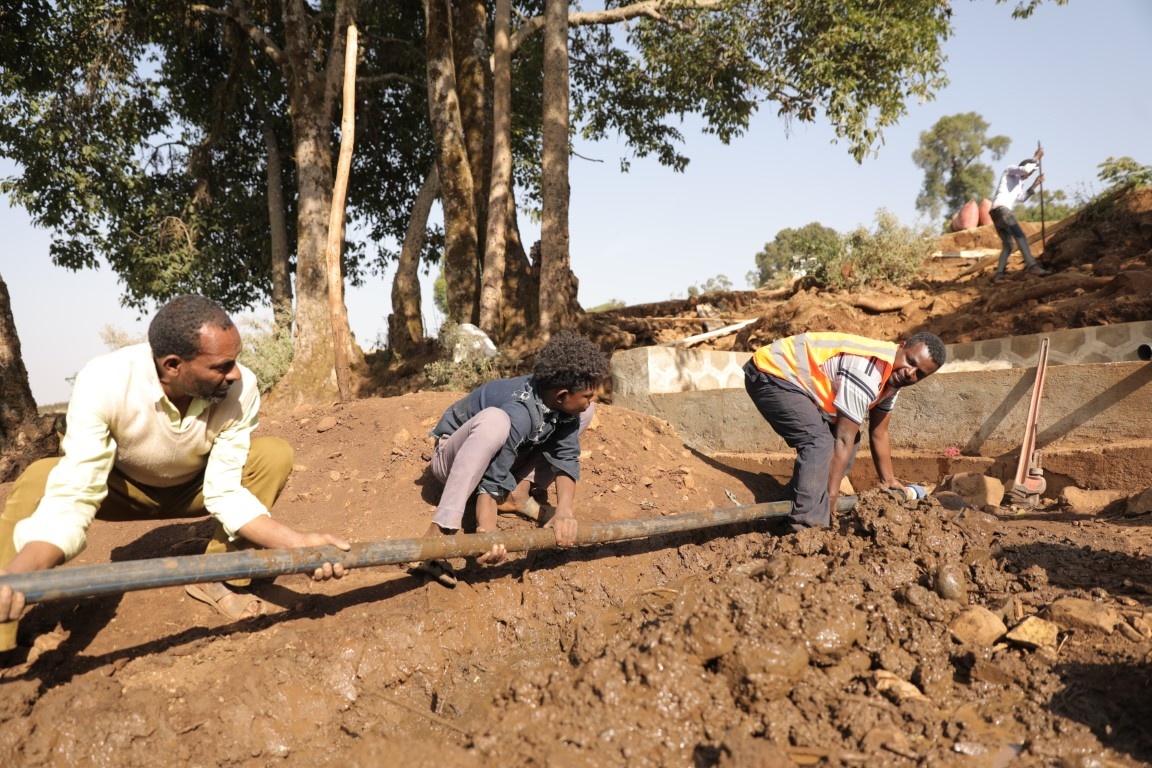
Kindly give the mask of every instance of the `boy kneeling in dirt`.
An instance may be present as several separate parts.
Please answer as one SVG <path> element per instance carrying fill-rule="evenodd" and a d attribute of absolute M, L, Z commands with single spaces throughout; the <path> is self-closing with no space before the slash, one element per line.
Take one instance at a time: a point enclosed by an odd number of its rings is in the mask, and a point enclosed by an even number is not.
<path fill-rule="evenodd" d="M 437 442 L 430 464 L 432 472 L 445 486 L 426 536 L 450 535 L 461 529 L 467 501 L 475 494 L 477 533 L 495 531 L 498 511 L 516 512 L 538 521 L 541 509 L 530 493 L 533 486 L 544 490 L 555 480 L 557 502 L 554 514 L 547 524 L 554 528 L 559 546 L 574 544 L 578 525 L 572 509 L 580 467 L 580 439 L 594 413 L 595 388 L 608 374 L 608 363 L 600 349 L 587 338 L 562 331 L 539 350 L 531 375 L 490 381 L 449 407 L 431 433 Z M 429 560 L 414 567 L 447 586 L 456 586 L 456 576 L 446 560 Z M 491 566 L 504 560 L 507 552 L 501 543 L 477 560 Z"/>

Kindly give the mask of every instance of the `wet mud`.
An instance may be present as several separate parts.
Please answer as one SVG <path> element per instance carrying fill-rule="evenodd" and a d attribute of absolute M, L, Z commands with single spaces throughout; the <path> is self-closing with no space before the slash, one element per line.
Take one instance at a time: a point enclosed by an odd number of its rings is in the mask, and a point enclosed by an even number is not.
<path fill-rule="evenodd" d="M 1028 515 L 947 509 L 933 498 L 906 503 L 867 489 L 831 529 L 780 536 L 769 523 L 749 523 L 612 544 L 520 554 L 491 569 L 457 558 L 461 584 L 450 590 L 400 565 L 359 569 L 342 580 L 318 585 L 296 575 L 259 582 L 252 587 L 273 609 L 266 617 L 232 624 L 175 588 L 37 605 L 22 624 L 22 640 L 36 643 L 27 660 L 0 677 L 0 765 L 373 766 L 1135 766 L 1152 762 L 1152 537 L 1148 518 L 1068 511 L 1052 500 Z M 284 436 L 297 447 L 296 470 L 274 513 L 291 524 L 367 541 L 418 536 L 426 525 L 438 488 L 427 474 L 425 433 L 454 395 L 425 393 L 270 416 L 261 431 Z M 587 522 L 630 520 L 781 498 L 779 479 L 725 466 L 688 450 L 664 423 L 606 405 L 588 432 L 577 510 Z M 212 529 L 205 521 L 95 524 L 82 564 L 198 552 Z M 530 521 L 505 516 L 502 530 L 531 529 Z"/>

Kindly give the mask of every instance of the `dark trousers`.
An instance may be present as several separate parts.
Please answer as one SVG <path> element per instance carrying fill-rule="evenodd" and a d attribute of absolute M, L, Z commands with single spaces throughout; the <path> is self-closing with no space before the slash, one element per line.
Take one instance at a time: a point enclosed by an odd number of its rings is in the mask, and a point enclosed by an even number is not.
<path fill-rule="evenodd" d="M 746 390 L 762 416 L 769 424 L 797 453 L 789 488 L 794 506 L 790 519 L 794 530 L 810 527 L 829 526 L 831 521 L 828 492 L 829 468 L 834 450 L 833 426 L 810 397 L 772 377 L 760 372 L 750 363 L 746 367 Z M 847 468 L 851 468 L 859 441 L 859 433 Z"/>
<path fill-rule="evenodd" d="M 1031 267 L 1036 264 L 1028 243 L 1027 238 L 1013 212 L 1007 208 L 1002 206 L 993 209 L 989 214 L 1002 241 L 1002 250 L 1000 254 L 997 270 L 997 274 L 1004 274 L 1006 267 L 1007 261 L 1013 249 L 1014 242 L 1018 244 L 1025 261 L 1026 267 Z"/>

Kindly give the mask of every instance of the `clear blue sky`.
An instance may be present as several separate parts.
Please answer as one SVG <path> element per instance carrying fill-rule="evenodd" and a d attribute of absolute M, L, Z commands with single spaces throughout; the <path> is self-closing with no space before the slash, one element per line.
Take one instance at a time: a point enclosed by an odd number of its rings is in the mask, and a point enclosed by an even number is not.
<path fill-rule="evenodd" d="M 996 5 L 990 0 L 952 0 L 956 33 L 948 43 L 946 70 L 952 84 L 925 105 L 912 104 L 900 125 L 888 130 L 878 154 L 858 166 L 825 124 L 785 126 L 769 105 L 754 122 L 748 134 L 726 146 L 686 125 L 687 154 L 693 159 L 685 173 L 679 175 L 651 161 L 636 161 L 625 176 L 618 172 L 621 148 L 610 144 L 577 145 L 579 155 L 604 162 L 572 159 L 571 242 L 573 268 L 580 280 L 580 302 L 588 308 L 617 298 L 632 305 L 685 295 L 687 288 L 722 273 L 741 289 L 757 252 L 781 230 L 816 221 L 841 231 L 872 224 L 876 210 L 885 207 L 907 224 L 918 220 L 914 203 L 923 179 L 910 157 L 920 138 L 941 116 L 976 111 L 990 123 L 989 135 L 1005 135 L 1014 140 L 1005 161 L 1028 156 L 1043 142 L 1046 188 L 1089 193 L 1100 190 L 1096 166 L 1108 157 L 1130 156 L 1143 164 L 1152 164 L 1152 7 L 1150 0 L 1073 0 L 1066 6 L 1043 5 L 1028 21 L 1011 20 L 1011 5 Z M 68 378 L 91 357 L 106 351 L 98 333 L 106 324 L 140 335 L 146 325 L 120 306 L 118 281 L 109 271 L 72 273 L 52 265 L 48 257 L 49 234 L 32 228 L 23 212 L 0 202 L 0 225 L 4 234 L 0 273 L 8 285 L 33 392 L 41 405 L 68 399 Z M 389 308 L 391 273 L 348 295 L 351 325 L 361 345 L 368 346 L 383 332 Z M 525 243 L 538 239 L 538 232 L 521 217 Z M 11 164 L 0 164 L 0 176 L 13 173 Z"/>

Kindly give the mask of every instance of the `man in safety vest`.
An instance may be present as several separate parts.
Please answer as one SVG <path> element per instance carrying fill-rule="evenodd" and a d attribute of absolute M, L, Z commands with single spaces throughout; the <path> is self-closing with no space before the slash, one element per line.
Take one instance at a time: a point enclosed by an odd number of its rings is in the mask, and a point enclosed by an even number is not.
<path fill-rule="evenodd" d="M 912 385 L 936 371 L 947 359 L 942 339 L 931 333 L 917 333 L 900 344 L 840 333 L 809 332 L 781 339 L 757 350 L 744 368 L 746 389 L 761 414 L 788 445 L 797 451 L 790 488 L 795 500 L 791 519 L 793 530 L 829 525 L 841 482 L 851 468 L 860 439 L 860 426 L 867 415 L 869 422 L 869 443 L 875 468 L 884 487 L 903 488 L 903 483 L 893 475 L 887 423 L 901 388 Z"/>

